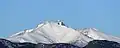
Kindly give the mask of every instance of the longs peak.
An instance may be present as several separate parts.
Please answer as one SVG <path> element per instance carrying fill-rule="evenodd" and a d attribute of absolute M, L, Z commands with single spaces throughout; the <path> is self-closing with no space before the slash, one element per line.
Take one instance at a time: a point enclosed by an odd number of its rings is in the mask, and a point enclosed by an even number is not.
<path fill-rule="evenodd" d="M 83 46 L 87 45 L 87 43 L 93 40 L 106 40 L 120 42 L 120 38 L 109 35 L 107 35 L 94 28 L 85 28 L 78 30 L 76 30 L 72 28 L 66 26 L 63 21 L 57 20 L 59 21 L 46 21 L 41 23 L 35 28 L 27 30 L 21 31 L 17 33 L 12 35 L 13 36 L 8 37 L 7 39 L 13 42 L 26 42 L 37 43 L 35 44 L 40 43 L 46 43 L 48 44 L 51 43 L 49 44 L 54 43 L 68 43 L 73 44 L 79 46 Z"/>

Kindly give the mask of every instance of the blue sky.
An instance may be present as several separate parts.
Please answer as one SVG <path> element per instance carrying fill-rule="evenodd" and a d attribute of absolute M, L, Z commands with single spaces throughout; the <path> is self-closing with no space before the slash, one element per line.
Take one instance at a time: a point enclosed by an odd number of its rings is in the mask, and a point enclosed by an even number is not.
<path fill-rule="evenodd" d="M 0 3 L 0 37 L 5 37 L 13 34 L 19 31 L 26 29 L 35 28 L 41 21 L 46 20 L 64 20 L 64 21 L 67 25 L 72 27 L 75 28 L 82 28 L 93 27 L 99 29 L 99 30 L 108 34 L 114 35 L 116 36 L 120 36 L 120 4 L 120 0 L 1 0 Z"/>

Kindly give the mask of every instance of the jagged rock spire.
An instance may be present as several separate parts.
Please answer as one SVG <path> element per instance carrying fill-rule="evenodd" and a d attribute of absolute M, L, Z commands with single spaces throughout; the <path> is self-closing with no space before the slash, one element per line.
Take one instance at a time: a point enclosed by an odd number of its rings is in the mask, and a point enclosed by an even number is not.
<path fill-rule="evenodd" d="M 62 25 L 65 26 L 64 22 L 60 20 L 56 21 L 58 22 L 58 25 Z"/>

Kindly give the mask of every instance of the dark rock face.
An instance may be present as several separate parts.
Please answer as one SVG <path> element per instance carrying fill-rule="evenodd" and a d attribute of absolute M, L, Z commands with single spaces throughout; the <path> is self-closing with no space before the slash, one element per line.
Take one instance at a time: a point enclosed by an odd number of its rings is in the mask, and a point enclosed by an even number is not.
<path fill-rule="evenodd" d="M 4 39 L 0 39 L 0 48 L 34 48 L 35 46 L 35 44 L 29 43 L 14 43 Z"/>
<path fill-rule="evenodd" d="M 15 47 L 22 48 L 35 48 L 36 44 L 28 43 L 17 43 L 17 46 Z"/>
<path fill-rule="evenodd" d="M 0 48 L 81 48 L 77 46 L 76 46 L 66 43 L 59 43 L 49 44 L 41 43 L 37 44 L 29 43 L 18 43 L 12 42 L 8 40 L 4 39 L 0 39 Z M 89 42 L 88 45 L 87 45 L 84 47 L 82 48 L 120 48 L 120 44 L 116 42 L 104 40 L 96 40 Z"/>
<path fill-rule="evenodd" d="M 36 48 L 80 48 L 80 47 L 69 44 L 64 43 L 60 43 L 48 44 L 47 44 L 40 43 L 36 45 Z"/>
<path fill-rule="evenodd" d="M 65 43 L 61 43 L 47 44 L 41 43 L 37 44 L 29 43 L 18 43 L 12 42 L 8 40 L 4 39 L 0 39 L 0 48 L 81 48 L 70 44 Z"/>
<path fill-rule="evenodd" d="M 116 42 L 104 40 L 95 40 L 90 42 L 89 42 L 87 46 L 83 47 L 86 48 L 120 48 L 120 44 Z"/>
<path fill-rule="evenodd" d="M 3 48 L 15 48 L 16 45 L 13 45 L 15 44 L 9 41 L 4 39 L 0 39 L 0 47 Z"/>

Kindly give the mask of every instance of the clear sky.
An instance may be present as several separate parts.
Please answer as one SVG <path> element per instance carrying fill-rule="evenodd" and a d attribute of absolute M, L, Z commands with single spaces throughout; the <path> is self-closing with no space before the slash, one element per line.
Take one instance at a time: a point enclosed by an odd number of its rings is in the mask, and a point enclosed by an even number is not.
<path fill-rule="evenodd" d="M 114 35 L 116 36 L 120 36 L 120 0 L 0 0 L 0 37 L 5 37 L 13 34 L 19 31 L 26 29 L 35 28 L 41 21 L 46 20 L 64 20 L 65 23 L 69 26 L 75 28 L 82 28 L 93 27 L 99 29 L 99 30 L 108 34 Z"/>

